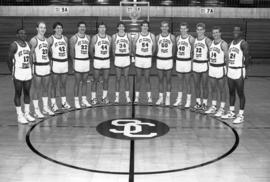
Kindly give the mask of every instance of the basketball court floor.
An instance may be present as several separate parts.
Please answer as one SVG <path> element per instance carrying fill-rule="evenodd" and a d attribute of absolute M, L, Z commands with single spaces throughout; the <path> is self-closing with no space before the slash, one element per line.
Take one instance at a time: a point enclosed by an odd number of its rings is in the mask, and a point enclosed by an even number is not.
<path fill-rule="evenodd" d="M 231 121 L 224 121 L 208 116 L 177 108 L 148 106 L 143 103 L 135 106 L 122 104 L 91 108 L 67 112 L 39 121 L 32 125 L 20 125 L 16 123 L 16 116 L 13 101 L 13 84 L 9 75 L 1 75 L 0 80 L 0 93 L 1 97 L 0 108 L 0 157 L 0 181 L 7 182 L 123 182 L 131 181 L 140 182 L 270 182 L 270 110 L 270 77 L 252 77 L 246 80 L 246 96 L 247 100 L 246 113 L 246 121 L 239 125 L 233 125 Z M 131 139 L 123 135 L 124 130 L 120 123 L 125 120 L 138 120 L 138 122 L 145 121 L 149 123 L 138 127 L 133 125 L 128 128 L 130 136 L 140 134 L 131 131 L 143 129 L 144 136 L 157 132 L 156 136 Z M 157 100 L 157 77 L 152 77 L 151 81 L 153 86 L 154 100 Z M 68 98 L 72 98 L 73 77 L 69 75 L 68 88 Z M 114 89 L 115 77 L 110 78 L 110 100 L 114 99 Z M 176 77 L 173 77 L 173 91 L 171 102 L 175 100 L 177 89 Z M 120 130 L 119 134 L 110 134 L 111 129 Z M 160 127 L 150 128 L 153 123 Z M 147 96 L 143 92 L 142 101 Z M 133 86 L 133 75 L 130 79 Z M 112 121 L 117 123 L 112 127 Z"/>

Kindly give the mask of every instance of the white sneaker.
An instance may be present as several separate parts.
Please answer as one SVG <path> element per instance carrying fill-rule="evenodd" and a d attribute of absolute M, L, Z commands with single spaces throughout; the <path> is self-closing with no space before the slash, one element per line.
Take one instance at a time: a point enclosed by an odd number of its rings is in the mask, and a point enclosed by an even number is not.
<path fill-rule="evenodd" d="M 59 109 L 57 105 L 58 104 L 54 104 L 51 106 L 51 110 L 54 112 L 58 111 Z"/>
<path fill-rule="evenodd" d="M 233 124 L 239 124 L 243 122 L 244 122 L 244 116 L 242 114 L 238 114 L 234 120 L 233 119 Z"/>
<path fill-rule="evenodd" d="M 235 114 L 233 111 L 228 111 L 227 114 L 221 116 L 221 119 L 234 119 L 236 115 Z"/>
<path fill-rule="evenodd" d="M 215 115 L 213 116 L 218 117 L 219 117 L 223 116 L 225 112 L 223 108 L 219 108 Z"/>
<path fill-rule="evenodd" d="M 180 98 L 177 98 L 175 103 L 172 105 L 176 107 L 178 106 L 181 106 L 182 104 L 182 102 Z"/>
<path fill-rule="evenodd" d="M 165 102 L 165 106 L 170 106 L 170 97 L 168 97 L 166 96 Z"/>
<path fill-rule="evenodd" d="M 156 105 L 162 105 L 163 103 L 163 97 L 159 97 L 159 98 L 156 103 Z"/>
<path fill-rule="evenodd" d="M 82 100 L 81 105 L 83 107 L 91 107 L 91 104 L 86 100 Z"/>
<path fill-rule="evenodd" d="M 93 105 L 97 105 L 98 103 L 98 99 L 97 98 L 93 98 L 91 101 L 92 106 Z"/>
<path fill-rule="evenodd" d="M 185 106 L 183 107 L 187 109 L 188 108 L 190 108 L 191 103 L 190 102 L 186 102 Z"/>
<path fill-rule="evenodd" d="M 119 97 L 116 97 L 114 102 L 117 103 L 119 103 Z"/>
<path fill-rule="evenodd" d="M 43 114 L 49 115 L 50 116 L 54 116 L 55 114 L 55 113 L 51 111 L 48 107 L 44 107 L 43 110 Z"/>
<path fill-rule="evenodd" d="M 147 100 L 148 104 L 152 105 L 153 102 L 151 97 L 147 97 L 149 98 Z"/>
<path fill-rule="evenodd" d="M 139 102 L 139 97 L 135 97 L 134 104 L 140 103 Z"/>
<path fill-rule="evenodd" d="M 75 100 L 74 105 L 74 106 L 76 109 L 80 109 L 81 107 L 81 106 L 78 100 L 77 103 Z"/>
<path fill-rule="evenodd" d="M 39 109 L 35 109 L 35 113 L 34 116 L 39 119 L 42 119 L 46 117 L 43 115 Z"/>
<path fill-rule="evenodd" d="M 131 100 L 129 96 L 127 98 L 126 96 L 126 101 L 127 103 L 131 103 Z"/>
<path fill-rule="evenodd" d="M 24 115 L 21 114 L 17 116 L 17 122 L 23 124 L 27 124 L 28 122 L 26 118 L 25 119 Z"/>
<path fill-rule="evenodd" d="M 205 114 L 212 114 L 216 113 L 217 110 L 216 106 L 212 105 L 206 112 L 205 110 Z"/>
<path fill-rule="evenodd" d="M 62 109 L 70 109 L 71 107 L 68 102 L 64 102 L 66 103 L 62 103 Z"/>
<path fill-rule="evenodd" d="M 24 116 L 27 121 L 34 122 L 35 120 L 36 119 L 29 114 L 31 113 L 25 113 L 25 115 Z"/>

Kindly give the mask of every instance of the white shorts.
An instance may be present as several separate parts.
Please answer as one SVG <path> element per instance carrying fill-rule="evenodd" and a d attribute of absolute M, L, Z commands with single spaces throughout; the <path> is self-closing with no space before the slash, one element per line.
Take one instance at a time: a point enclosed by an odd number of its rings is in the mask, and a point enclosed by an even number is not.
<path fill-rule="evenodd" d="M 86 60 L 81 60 L 75 59 L 74 62 L 74 71 L 77 72 L 81 73 L 85 73 L 90 71 L 90 59 Z"/>
<path fill-rule="evenodd" d="M 158 59 L 157 57 L 156 64 L 157 69 L 162 70 L 171 70 L 173 67 L 173 59 L 164 60 L 162 59 Z"/>
<path fill-rule="evenodd" d="M 115 56 L 114 64 L 116 67 L 123 68 L 130 66 L 131 62 L 130 60 L 130 56 Z"/>
<path fill-rule="evenodd" d="M 208 70 L 208 62 L 198 63 L 193 61 L 192 70 L 197 73 L 201 73 L 209 71 Z"/>
<path fill-rule="evenodd" d="M 94 59 L 93 65 L 94 69 L 109 69 L 110 67 L 110 59 L 101 60 L 99 59 Z"/>
<path fill-rule="evenodd" d="M 67 59 L 66 61 L 58 61 L 52 60 L 52 73 L 59 74 L 64 74 L 68 73 L 68 63 Z"/>
<path fill-rule="evenodd" d="M 39 65 L 38 63 L 33 65 L 34 73 L 36 76 L 47 76 L 51 74 L 51 65 L 49 64 L 43 65 Z"/>
<path fill-rule="evenodd" d="M 236 68 L 230 68 L 229 66 L 228 70 L 227 77 L 233 79 L 247 78 L 246 77 L 246 69 L 244 68 L 238 68 L 234 69 Z"/>
<path fill-rule="evenodd" d="M 215 78 L 220 79 L 218 78 L 222 78 L 227 75 L 226 74 L 227 71 L 226 66 L 220 66 L 218 67 L 209 65 L 209 71 L 208 73 L 209 77 Z"/>
<path fill-rule="evenodd" d="M 187 60 L 176 60 L 176 71 L 179 73 L 190 73 L 192 70 L 192 63 L 191 59 Z"/>
<path fill-rule="evenodd" d="M 148 69 L 152 67 L 152 58 L 150 57 L 137 57 L 136 55 L 135 60 L 135 67 L 144 69 Z"/>
<path fill-rule="evenodd" d="M 15 68 L 13 72 L 13 76 L 16 80 L 23 81 L 27 81 L 32 79 L 32 69 L 30 68 L 25 69 L 19 68 Z"/>

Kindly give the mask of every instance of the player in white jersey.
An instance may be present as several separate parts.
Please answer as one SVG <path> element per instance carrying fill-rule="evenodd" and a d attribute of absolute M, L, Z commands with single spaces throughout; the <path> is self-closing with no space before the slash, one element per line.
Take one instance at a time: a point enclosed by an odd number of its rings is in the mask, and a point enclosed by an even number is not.
<path fill-rule="evenodd" d="M 135 58 L 136 78 L 135 99 L 134 102 L 135 104 L 139 102 L 139 98 L 141 86 L 142 77 L 143 71 L 146 82 L 147 86 L 147 90 L 148 104 L 152 104 L 151 88 L 150 77 L 150 70 L 152 66 L 152 58 L 156 48 L 156 43 L 154 34 L 150 33 L 149 30 L 149 22 L 144 20 L 141 24 L 141 32 L 135 37 L 133 47 L 133 51 L 135 54 Z"/>
<path fill-rule="evenodd" d="M 209 58 L 210 56 L 209 65 L 209 72 L 208 72 L 211 91 L 212 104 L 210 108 L 204 113 L 209 114 L 214 114 L 215 117 L 220 117 L 224 114 L 224 110 L 226 99 L 226 65 L 228 58 L 228 45 L 221 37 L 221 27 L 216 26 L 212 28 L 212 35 L 214 40 L 213 40 L 209 49 Z M 217 100 L 220 100 L 220 107 L 217 111 Z"/>
<path fill-rule="evenodd" d="M 91 107 L 91 105 L 87 100 L 87 95 L 86 97 L 87 89 L 87 81 L 90 69 L 90 53 L 89 49 L 90 45 L 90 36 L 86 34 L 86 23 L 84 22 L 80 22 L 77 24 L 78 32 L 70 38 L 70 57 L 73 63 L 74 74 L 75 78 L 74 93 L 74 105 L 76 109 L 78 109 L 82 107 Z M 81 93 L 82 99 L 81 98 L 81 103 L 80 105 L 79 95 L 79 91 L 81 88 Z"/>
<path fill-rule="evenodd" d="M 189 108 L 191 104 L 191 79 L 193 50 L 195 38 L 194 37 L 188 34 L 189 28 L 187 23 L 185 22 L 184 22 L 180 24 L 180 34 L 176 39 L 177 44 L 176 61 L 176 71 L 180 80 L 180 85 L 179 83 L 180 91 L 179 89 L 178 94 L 175 104 L 174 102 L 174 106 L 181 106 L 182 104 L 182 97 L 184 90 L 185 87 L 187 96 L 186 101 L 184 108 Z"/>
<path fill-rule="evenodd" d="M 34 87 L 33 102 L 35 112 L 35 116 L 39 118 L 44 118 L 44 114 L 49 115 L 54 115 L 54 114 L 50 109 L 48 105 L 48 100 L 49 88 L 51 69 L 51 62 L 48 55 L 49 49 L 49 44 L 47 40 L 44 35 L 45 35 L 46 29 L 46 24 L 43 22 L 39 22 L 36 27 L 37 31 L 37 35 L 33 37 L 30 41 L 31 49 L 31 54 L 33 62 L 34 77 L 33 82 Z M 40 111 L 39 106 L 39 102 L 40 95 L 42 95 L 43 106 L 43 115 Z"/>
<path fill-rule="evenodd" d="M 228 66 L 228 71 L 227 75 L 228 79 L 228 83 L 230 99 L 229 98 L 230 105 L 229 110 L 227 114 L 222 116 L 221 118 L 226 119 L 233 119 L 234 117 L 233 123 L 236 124 L 242 123 L 244 120 L 245 97 L 244 88 L 244 81 L 246 77 L 246 68 L 249 64 L 251 60 L 249 53 L 248 43 L 244 40 L 242 38 L 242 33 L 241 28 L 237 26 L 238 27 L 234 27 L 233 34 L 234 39 L 229 46 L 228 56 L 229 61 Z M 236 91 L 239 97 L 240 109 L 238 114 L 235 119 L 235 113 L 234 111 L 235 109 L 235 95 Z"/>
<path fill-rule="evenodd" d="M 24 29 L 18 29 L 16 33 L 17 39 L 10 45 L 8 63 L 8 67 L 12 74 L 15 92 L 14 99 L 14 103 L 16 107 L 17 117 L 17 121 L 22 124 L 27 124 L 29 120 L 31 122 L 35 121 L 35 117 L 34 119 L 30 114 L 30 93 L 32 78 L 32 68 L 31 70 L 32 63 L 30 57 L 30 46 L 26 40 L 26 33 Z M 24 98 L 24 113 L 22 112 L 21 105 L 21 98 L 22 92 L 23 90 Z"/>
<path fill-rule="evenodd" d="M 207 37 L 205 35 L 205 24 L 203 23 L 198 23 L 196 26 L 197 38 L 195 39 L 194 46 L 193 62 L 192 67 L 194 79 L 194 85 L 196 100 L 196 104 L 193 108 L 193 110 L 201 111 L 205 112 L 207 109 L 208 88 L 208 55 L 208 51 L 212 41 Z M 201 103 L 201 98 L 203 99 L 203 103 Z"/>
<path fill-rule="evenodd" d="M 128 74 L 129 74 L 129 70 L 131 62 L 130 59 L 132 47 L 130 34 L 126 33 L 125 30 L 125 25 L 123 22 L 119 22 L 117 26 L 118 32 L 112 36 L 112 46 L 114 57 L 114 63 L 116 70 L 116 88 L 115 99 L 115 103 L 119 103 L 119 96 L 121 77 L 121 73 L 123 69 L 124 74 L 125 82 L 124 86 L 126 98 L 126 102 L 130 104 L 131 100 L 129 94 L 130 86 Z"/>
<path fill-rule="evenodd" d="M 173 56 L 175 53 L 175 36 L 170 33 L 169 32 L 169 24 L 166 20 L 161 22 L 161 27 L 160 27 L 162 32 L 158 35 L 156 37 L 157 53 L 156 66 L 158 71 L 159 85 L 159 97 L 156 103 L 156 105 L 162 105 L 164 101 L 163 95 L 164 91 L 164 87 L 166 90 L 166 94 L 165 105 L 168 106 L 170 105 L 171 84 L 171 77 L 173 65 Z M 164 83 L 165 80 L 165 85 Z"/>
<path fill-rule="evenodd" d="M 102 21 L 98 26 L 98 32 L 97 34 L 93 36 L 90 47 L 91 55 L 93 55 L 94 59 L 93 64 L 94 71 L 94 75 L 92 87 L 92 94 L 91 92 L 92 98 L 92 104 L 94 105 L 98 104 L 97 93 L 97 85 L 99 81 L 101 72 L 103 75 L 103 83 L 102 81 L 103 86 L 103 90 L 101 103 L 104 104 L 109 104 L 108 93 L 109 72 L 110 70 L 110 58 L 111 44 L 112 40 L 110 36 L 106 34 L 106 26 Z"/>
<path fill-rule="evenodd" d="M 54 35 L 52 35 L 48 38 L 48 42 L 50 46 L 50 50 L 52 58 L 51 57 L 52 63 L 52 73 L 53 73 L 52 77 L 51 108 L 53 112 L 55 112 L 59 109 L 56 103 L 56 94 L 58 86 L 58 82 L 60 81 L 59 88 L 60 86 L 60 92 L 62 107 L 64 109 L 69 109 L 71 108 L 67 101 L 66 100 L 66 83 L 68 71 L 68 41 L 67 37 L 62 34 L 63 32 L 63 27 L 62 23 L 56 21 L 53 25 Z"/>

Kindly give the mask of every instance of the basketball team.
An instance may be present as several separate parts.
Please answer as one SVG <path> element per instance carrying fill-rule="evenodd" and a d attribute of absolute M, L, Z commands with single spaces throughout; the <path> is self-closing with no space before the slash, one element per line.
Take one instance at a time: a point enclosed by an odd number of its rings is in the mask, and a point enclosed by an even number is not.
<path fill-rule="evenodd" d="M 46 29 L 46 22 L 39 22 L 36 27 L 37 33 L 28 43 L 26 39 L 26 32 L 23 28 L 17 29 L 17 40 L 10 44 L 8 66 L 12 73 L 15 91 L 14 101 L 16 108 L 18 122 L 23 124 L 34 122 L 37 118 L 41 119 L 47 116 L 54 116 L 60 109 L 67 110 L 72 108 L 66 97 L 67 87 L 67 78 L 70 64 L 72 64 L 75 79 L 74 86 L 74 105 L 75 109 L 90 107 L 100 104 L 106 105 L 110 103 L 108 96 L 109 73 L 112 59 L 116 72 L 115 97 L 113 103 L 118 104 L 120 99 L 120 87 L 122 72 L 125 79 L 123 87 L 125 91 L 125 102 L 138 104 L 140 100 L 140 94 L 143 79 L 146 81 L 147 101 L 148 105 L 161 105 L 179 107 L 225 119 L 233 120 L 234 124 L 242 123 L 244 119 L 245 96 L 244 91 L 244 82 L 246 75 L 246 68 L 251 60 L 248 49 L 248 44 L 242 37 L 241 27 L 237 26 L 233 28 L 233 41 L 229 44 L 221 38 L 222 30 L 217 26 L 212 28 L 212 40 L 205 35 L 205 23 L 196 24 L 196 38 L 189 34 L 189 26 L 186 22 L 182 22 L 179 27 L 180 35 L 176 37 L 169 32 L 170 23 L 163 20 L 160 25 L 161 33 L 156 36 L 149 31 L 149 22 L 145 21 L 141 24 L 141 32 L 136 34 L 125 33 L 125 25 L 122 21 L 117 24 L 118 32 L 111 36 L 106 33 L 106 26 L 103 22 L 98 25 L 98 34 L 91 36 L 86 34 L 86 22 L 77 23 L 77 33 L 69 39 L 63 35 L 63 25 L 59 21 L 53 24 L 54 34 L 47 38 L 45 37 Z M 158 75 L 159 98 L 153 103 L 151 90 L 150 73 L 154 56 L 156 60 L 156 67 Z M 129 74 L 131 62 L 135 62 L 136 77 L 135 98 L 131 101 Z M 179 86 L 177 98 L 172 105 L 170 97 L 172 85 L 171 81 L 173 68 L 177 73 L 178 77 L 177 86 Z M 87 84 L 91 66 L 93 69 L 93 78 L 91 82 L 91 99 L 87 98 Z M 227 91 L 227 84 L 229 92 L 229 110 L 225 113 L 225 106 Z M 236 92 L 239 97 L 240 108 L 237 115 L 235 109 Z M 103 85 L 102 98 L 97 98 L 98 84 Z M 196 104 L 191 107 L 191 99 L 192 87 L 194 89 Z M 59 91 L 61 99 L 61 108 L 59 108 L 56 101 L 57 91 Z M 32 98 L 34 109 L 34 118 L 30 113 L 30 102 Z M 24 113 L 21 106 L 21 97 L 23 91 Z M 33 79 L 33 94 L 30 100 L 30 92 Z M 43 108 L 41 113 L 39 99 L 42 99 Z M 208 106 L 208 101 L 211 97 L 211 106 Z M 209 84 L 211 88 L 210 95 L 208 90 Z M 183 100 L 183 93 L 187 94 Z"/>

